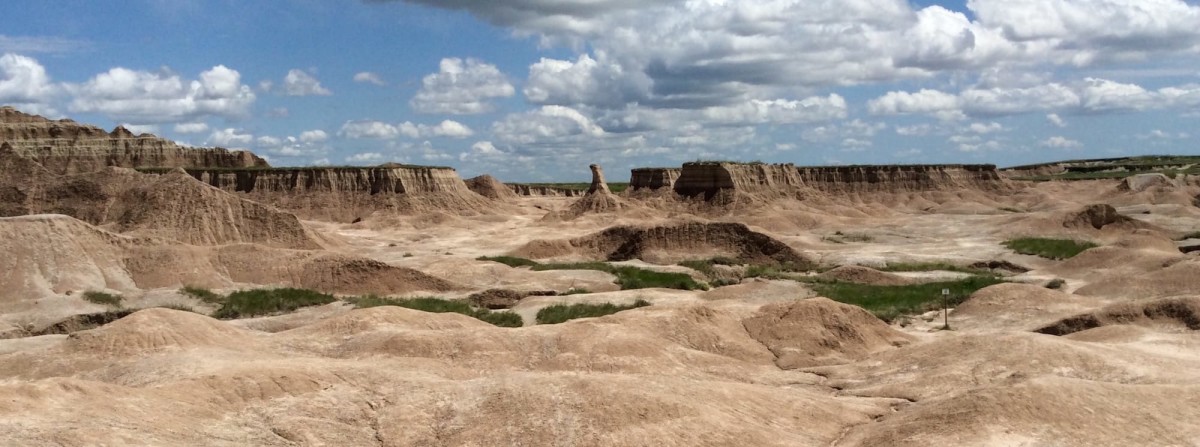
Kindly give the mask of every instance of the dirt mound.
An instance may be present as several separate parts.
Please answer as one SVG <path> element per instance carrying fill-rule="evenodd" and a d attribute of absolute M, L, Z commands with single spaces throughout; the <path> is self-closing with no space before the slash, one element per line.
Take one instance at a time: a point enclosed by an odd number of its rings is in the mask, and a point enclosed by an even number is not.
<path fill-rule="evenodd" d="M 1039 333 L 1062 336 L 1100 327 L 1115 325 L 1169 325 L 1182 326 L 1190 330 L 1200 330 L 1200 297 L 1180 297 L 1130 303 L 1121 303 L 1110 306 L 1093 313 L 1078 315 L 1063 319 L 1055 323 L 1036 329 Z"/>
<path fill-rule="evenodd" d="M 1177 187 L 1176 183 L 1165 175 L 1160 173 L 1155 173 L 1151 174 L 1140 174 L 1129 176 L 1122 180 L 1118 187 L 1120 191 L 1141 192 L 1153 189 L 1171 189 Z"/>
<path fill-rule="evenodd" d="M 1133 299 L 1138 299 L 1200 293 L 1200 261 L 1193 258 L 1186 259 L 1179 257 L 1163 261 L 1157 265 L 1149 264 L 1148 272 L 1137 274 L 1103 274 L 1093 282 L 1075 291 L 1078 295 Z"/>
<path fill-rule="evenodd" d="M 128 240 L 120 236 L 104 231 L 68 216 L 58 215 L 32 215 L 0 219 L 0 286 L 0 303 L 14 303 L 45 296 L 85 290 L 107 290 L 130 291 L 137 288 L 124 266 L 125 251 L 121 248 Z"/>
<path fill-rule="evenodd" d="M 880 271 L 867 267 L 855 265 L 843 265 L 818 275 L 822 279 L 845 282 L 874 285 L 887 286 L 907 285 L 914 283 L 911 279 L 885 272 Z"/>
<path fill-rule="evenodd" d="M 395 266 L 375 260 L 316 251 L 280 250 L 253 245 L 237 245 L 218 248 L 215 264 L 227 271 L 229 280 L 239 283 L 264 284 L 277 284 L 317 290 L 328 293 L 389 295 L 422 292 L 434 293 L 461 290 L 461 286 L 410 268 Z"/>
<path fill-rule="evenodd" d="M 1200 435 L 1200 427 L 1194 422 L 1200 415 L 1200 387 L 1194 386 L 1116 384 L 1047 376 L 1013 386 L 981 389 L 943 400 L 913 405 L 902 411 L 852 429 L 838 445 L 887 446 L 972 445 L 1189 445 Z"/>
<path fill-rule="evenodd" d="M 321 248 L 316 240 L 294 215 L 269 206 L 242 199 L 197 181 L 181 170 L 152 177 L 122 192 L 111 202 L 106 221 L 111 222 L 117 231 L 164 237 L 195 245 L 219 245 L 235 243 L 253 243 L 282 248 L 307 249 Z"/>
<path fill-rule="evenodd" d="M 185 349 L 203 347 L 226 349 L 250 349 L 255 346 L 252 334 L 206 316 L 190 312 L 159 308 L 139 311 L 99 328 L 73 334 L 63 346 L 69 351 L 93 354 L 101 353 L 109 355 L 138 355 L 150 352 L 174 349 Z"/>
<path fill-rule="evenodd" d="M 504 289 L 491 289 L 473 294 L 467 297 L 471 303 L 476 306 L 489 309 L 507 309 L 516 305 L 520 300 L 526 296 L 525 293 Z"/>
<path fill-rule="evenodd" d="M 1109 228 L 1132 229 L 1147 228 L 1145 224 L 1118 213 L 1113 206 L 1106 204 L 1093 204 L 1085 207 L 1081 210 L 1067 214 L 1063 220 L 1063 226 L 1067 228 L 1079 228 L 1083 229 L 1090 228 L 1098 230 Z"/>
<path fill-rule="evenodd" d="M 690 222 L 669 226 L 645 227 L 622 226 L 612 227 L 595 234 L 569 240 L 547 241 L 533 241 L 515 251 L 513 255 L 535 258 L 545 258 L 578 255 L 588 259 L 601 259 L 609 261 L 621 261 L 640 259 L 650 262 L 676 262 L 682 260 L 722 256 L 735 258 L 742 262 L 758 264 L 778 264 L 789 263 L 800 268 L 816 265 L 811 259 L 785 244 L 767 235 L 753 231 L 741 223 L 710 223 Z"/>
<path fill-rule="evenodd" d="M 471 191 L 490 199 L 506 201 L 518 198 L 517 194 L 513 192 L 512 188 L 489 175 L 481 175 L 464 181 Z"/>
<path fill-rule="evenodd" d="M 984 288 L 976 292 L 954 309 L 951 315 L 951 326 L 958 330 L 1029 330 L 1041 322 L 1045 322 L 1081 311 L 1097 305 L 1095 299 L 1084 298 L 1032 284 L 1010 283 L 1003 283 Z"/>
<path fill-rule="evenodd" d="M 790 369 L 846 363 L 860 359 L 870 354 L 909 343 L 913 338 L 895 330 L 860 307 L 843 304 L 824 298 L 814 298 L 786 303 L 771 304 L 761 308 L 758 315 L 742 321 L 750 336 L 762 343 L 777 357 L 776 364 L 785 369 Z"/>

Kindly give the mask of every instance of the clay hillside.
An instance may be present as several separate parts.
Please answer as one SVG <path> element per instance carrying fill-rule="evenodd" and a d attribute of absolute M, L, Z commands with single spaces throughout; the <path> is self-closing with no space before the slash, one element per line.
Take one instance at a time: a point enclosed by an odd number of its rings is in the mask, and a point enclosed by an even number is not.
<path fill-rule="evenodd" d="M 1001 169 L 991 165 L 806 166 L 716 161 L 606 173 L 600 165 L 578 166 L 578 184 L 506 184 L 488 174 L 463 180 L 453 168 L 396 164 L 359 167 L 273 167 L 251 152 L 181 146 L 155 136 L 43 118 L 4 107 L 0 120 L 0 445 L 407 445 L 726 446 L 1195 445 L 1200 436 L 1200 182 L 1190 157 L 1085 160 Z"/>

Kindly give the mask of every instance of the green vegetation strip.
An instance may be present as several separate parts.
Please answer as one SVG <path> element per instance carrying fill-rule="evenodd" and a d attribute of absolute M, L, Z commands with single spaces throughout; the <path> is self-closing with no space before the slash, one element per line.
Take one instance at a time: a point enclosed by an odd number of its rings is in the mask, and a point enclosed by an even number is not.
<path fill-rule="evenodd" d="M 814 284 L 813 288 L 820 295 L 837 301 L 862 307 L 884 320 L 889 322 L 902 315 L 908 315 L 939 309 L 942 304 L 941 290 L 949 289 L 951 293 L 949 303 L 952 307 L 960 303 L 979 289 L 1004 282 L 999 278 L 992 276 L 975 276 L 961 280 L 898 286 L 881 286 L 839 282 Z"/>
<path fill-rule="evenodd" d="M 542 264 L 532 260 L 516 257 L 503 256 L 499 257 L 481 257 L 477 260 L 499 262 L 514 267 L 529 267 L 535 271 L 564 270 L 593 270 L 605 272 L 617 276 L 617 282 L 623 290 L 650 288 L 668 288 L 684 290 L 706 290 L 707 286 L 696 281 L 690 276 L 683 273 L 661 272 L 643 269 L 630 266 L 616 266 L 602 262 L 564 263 Z"/>
<path fill-rule="evenodd" d="M 955 265 L 942 262 L 914 262 L 912 263 L 890 263 L 877 270 L 888 272 L 918 272 L 941 271 L 948 271 L 972 274 L 977 275 L 988 275 L 992 273 L 985 269 L 979 269 Z"/>
<path fill-rule="evenodd" d="M 523 320 L 520 315 L 510 312 L 496 312 L 485 309 L 474 308 L 465 302 L 432 297 L 406 298 L 385 298 L 372 295 L 346 299 L 357 308 L 366 308 L 384 306 L 396 306 L 433 313 L 456 313 L 472 317 L 500 327 L 523 327 Z"/>
<path fill-rule="evenodd" d="M 332 295 L 304 289 L 286 288 L 277 289 L 265 289 L 243 290 L 232 293 L 227 297 L 222 305 L 212 316 L 221 319 L 231 319 L 267 315 L 278 313 L 290 312 L 303 307 L 333 303 L 337 299 Z"/>
<path fill-rule="evenodd" d="M 569 305 L 563 304 L 555 305 L 543 308 L 536 315 L 537 324 L 556 324 L 568 321 L 573 319 L 605 316 L 626 310 L 643 307 L 652 305 L 647 301 L 640 299 L 630 305 L 616 305 L 611 303 L 593 304 L 582 303 Z"/>
<path fill-rule="evenodd" d="M 97 304 L 116 307 L 120 307 L 122 302 L 122 296 L 98 291 L 87 291 L 83 293 L 82 298 L 87 301 Z"/>
<path fill-rule="evenodd" d="M 1003 242 L 1004 246 L 1020 254 L 1033 255 L 1051 259 L 1059 260 L 1071 258 L 1088 249 L 1098 247 L 1098 245 L 1090 242 L 1065 239 L 1033 238 L 1020 238 Z"/>
<path fill-rule="evenodd" d="M 226 297 L 218 294 L 208 289 L 192 286 L 185 286 L 179 290 L 179 293 L 190 296 L 206 303 L 219 304 L 225 301 Z"/>

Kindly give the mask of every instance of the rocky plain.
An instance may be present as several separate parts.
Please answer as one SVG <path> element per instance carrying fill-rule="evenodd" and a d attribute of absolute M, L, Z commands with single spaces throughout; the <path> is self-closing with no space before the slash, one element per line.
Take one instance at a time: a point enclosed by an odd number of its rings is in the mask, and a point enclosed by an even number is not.
<path fill-rule="evenodd" d="M 277 168 L 249 152 L 184 147 L 154 136 L 47 119 L 5 107 L 0 119 L 0 445 L 406 445 L 1055 446 L 1200 446 L 1200 227 L 1200 180 L 1185 157 L 1148 162 L 1077 161 L 1004 169 L 989 165 L 802 166 L 714 161 L 633 170 L 623 190 L 608 181 L 623 174 L 580 165 L 587 189 L 505 184 L 487 175 L 464 180 L 451 168 L 401 165 Z M 1065 173 L 1102 171 L 1129 174 L 1080 180 Z"/>

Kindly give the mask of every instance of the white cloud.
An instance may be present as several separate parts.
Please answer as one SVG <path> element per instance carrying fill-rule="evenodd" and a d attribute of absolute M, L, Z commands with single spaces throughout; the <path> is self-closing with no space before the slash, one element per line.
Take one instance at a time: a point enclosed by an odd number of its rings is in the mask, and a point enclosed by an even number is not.
<path fill-rule="evenodd" d="M 381 161 L 386 157 L 382 154 L 377 152 L 367 152 L 363 153 L 358 153 L 345 158 L 346 161 L 350 163 L 375 163 Z"/>
<path fill-rule="evenodd" d="M 835 93 L 825 97 L 813 97 L 802 100 L 752 100 L 735 105 L 711 107 L 703 110 L 704 116 L 713 122 L 727 124 L 789 124 L 819 122 L 845 118 L 847 114 L 847 105 L 844 99 Z"/>
<path fill-rule="evenodd" d="M 174 131 L 178 133 L 190 134 L 207 132 L 209 128 L 208 124 L 203 122 L 193 122 L 189 123 L 182 123 L 174 125 Z"/>
<path fill-rule="evenodd" d="M 91 45 L 85 41 L 49 36 L 12 36 L 0 35 L 0 52 L 26 53 L 24 54 L 39 53 L 61 54 L 87 48 Z"/>
<path fill-rule="evenodd" d="M 371 72 L 358 72 L 353 77 L 354 82 L 374 84 L 378 86 L 382 86 L 386 85 L 386 83 L 379 74 Z"/>
<path fill-rule="evenodd" d="M 579 111 L 569 107 L 550 105 L 526 112 L 511 115 L 493 125 L 493 133 L 500 139 L 505 141 L 529 144 L 541 140 L 578 135 L 596 137 L 605 135 L 605 130 Z"/>
<path fill-rule="evenodd" d="M 465 125 L 456 121 L 449 120 L 445 120 L 435 126 L 429 127 L 428 130 L 423 130 L 420 134 L 429 134 L 435 136 L 442 136 L 454 138 L 465 138 L 474 135 L 474 131 Z"/>
<path fill-rule="evenodd" d="M 0 103 L 19 105 L 28 104 L 43 104 L 48 103 L 56 92 L 56 87 L 51 82 L 44 67 L 36 60 L 32 58 L 15 54 L 7 53 L 0 57 Z"/>
<path fill-rule="evenodd" d="M 868 102 L 868 109 L 871 114 L 880 115 L 929 114 L 938 116 L 945 119 L 955 119 L 962 118 L 958 98 L 954 95 L 931 89 L 923 89 L 914 93 L 899 91 L 890 91 L 883 96 L 872 100 Z"/>
<path fill-rule="evenodd" d="M 1051 113 L 1046 115 L 1047 120 L 1052 124 L 1059 128 L 1063 128 L 1067 126 L 1065 120 L 1055 113 Z"/>
<path fill-rule="evenodd" d="M 119 67 L 97 75 L 83 84 L 71 84 L 66 87 L 75 96 L 69 105 L 69 110 L 76 112 L 92 112 L 104 114 L 116 120 L 150 123 L 189 121 L 208 116 L 235 118 L 245 116 L 256 98 L 249 87 L 241 83 L 239 72 L 221 65 L 200 73 L 199 80 L 186 81 L 178 75 L 168 71 L 153 72 L 137 71 Z"/>
<path fill-rule="evenodd" d="M 158 126 L 154 125 L 142 125 L 123 123 L 120 125 L 125 128 L 131 132 L 136 135 L 145 134 L 153 134 L 158 132 Z"/>
<path fill-rule="evenodd" d="M 239 129 L 229 128 L 214 130 L 209 137 L 207 143 L 209 145 L 231 148 L 241 148 L 250 145 L 254 140 L 254 136 Z"/>
<path fill-rule="evenodd" d="M 304 71 L 299 69 L 290 69 L 284 79 L 283 89 L 285 94 L 289 96 L 327 96 L 333 93 L 319 84 L 321 83 L 315 77 Z"/>
<path fill-rule="evenodd" d="M 277 146 L 282 144 L 282 140 L 276 137 L 268 136 L 259 136 L 255 141 L 258 146 Z"/>
<path fill-rule="evenodd" d="M 390 124 L 378 121 L 347 121 L 341 128 L 338 134 L 346 138 L 359 139 L 389 139 L 396 138 L 400 133 L 397 127 Z"/>
<path fill-rule="evenodd" d="M 476 114 L 490 112 L 494 107 L 490 101 L 499 98 L 512 97 L 515 93 L 515 89 L 501 72 L 493 65 L 474 59 L 445 58 L 441 60 L 439 72 L 425 76 L 422 81 L 422 87 L 409 103 L 418 112 L 434 114 Z"/>
<path fill-rule="evenodd" d="M 1043 147 L 1062 149 L 1078 149 L 1084 147 L 1081 142 L 1060 136 L 1052 136 L 1040 142 L 1039 145 Z"/>
<path fill-rule="evenodd" d="M 303 143 L 315 143 L 327 141 L 328 137 L 327 133 L 322 130 L 309 130 L 301 133 L 299 137 L 299 141 Z"/>
<path fill-rule="evenodd" d="M 338 134 L 344 137 L 354 139 L 393 139 L 402 136 L 410 138 L 444 137 L 455 138 L 464 138 L 474 135 L 474 131 L 464 124 L 451 120 L 445 120 L 436 125 L 415 124 L 411 122 L 405 122 L 395 125 L 379 121 L 351 121 L 344 123 Z"/>
<path fill-rule="evenodd" d="M 1000 124 L 995 122 L 983 123 L 975 122 L 968 125 L 968 130 L 977 134 L 988 134 L 1003 131 L 1004 127 Z"/>

